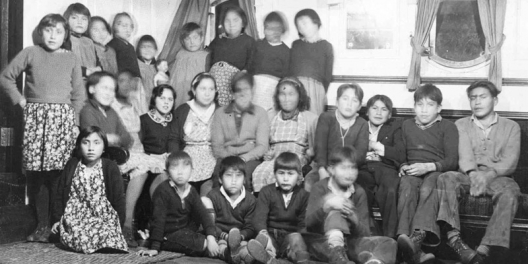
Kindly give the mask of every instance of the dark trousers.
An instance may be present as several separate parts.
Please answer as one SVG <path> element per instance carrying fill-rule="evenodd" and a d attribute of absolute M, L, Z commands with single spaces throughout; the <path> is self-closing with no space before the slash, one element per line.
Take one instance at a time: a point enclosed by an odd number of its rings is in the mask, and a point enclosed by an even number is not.
<path fill-rule="evenodd" d="M 59 221 L 59 219 L 50 219 L 53 206 L 53 199 L 56 194 L 61 171 L 56 170 L 52 171 L 26 171 L 27 193 L 30 207 L 33 209 L 37 219 L 38 227 L 50 227 L 55 222 Z"/>
<path fill-rule="evenodd" d="M 204 241 L 206 240 L 206 236 L 190 228 L 184 228 L 171 233 L 170 233 L 165 236 L 167 240 L 162 243 L 161 248 L 162 250 L 183 253 L 189 256 L 204 256 L 205 254 Z"/>
<path fill-rule="evenodd" d="M 251 193 L 252 191 L 252 174 L 258 165 L 260 165 L 261 161 L 259 160 L 251 160 L 246 162 L 245 169 L 245 176 L 244 185 L 245 189 Z M 216 167 L 215 167 L 213 175 L 213 188 L 219 187 L 221 185 L 219 181 L 220 166 L 222 159 L 217 159 Z"/>
<path fill-rule="evenodd" d="M 378 161 L 369 162 L 360 169 L 356 182 L 364 188 L 366 192 L 370 211 L 375 201 L 379 207 L 382 220 L 383 236 L 394 237 L 395 238 L 398 220 L 397 202 L 398 196 L 398 189 L 400 182 L 400 178 L 396 169 L 389 167 Z"/>
<path fill-rule="evenodd" d="M 518 198 L 520 191 L 518 184 L 511 177 L 497 177 L 490 182 L 484 195 L 492 197 L 493 205 L 494 209 L 481 244 L 485 245 L 509 248 L 510 244 L 510 233 L 511 227 L 518 205 Z M 445 222 L 455 229 L 460 230 L 459 207 L 458 201 L 463 194 L 469 193 L 470 180 L 467 175 L 457 172 L 448 172 L 441 175 L 438 179 L 438 186 L 439 206 L 437 220 Z"/>
<path fill-rule="evenodd" d="M 276 258 L 286 258 L 296 263 L 297 259 L 297 252 L 307 252 L 307 247 L 301 234 L 296 232 L 289 232 L 281 229 L 277 229 L 269 228 L 268 231 L 269 237 L 273 246 L 275 249 L 277 254 Z"/>

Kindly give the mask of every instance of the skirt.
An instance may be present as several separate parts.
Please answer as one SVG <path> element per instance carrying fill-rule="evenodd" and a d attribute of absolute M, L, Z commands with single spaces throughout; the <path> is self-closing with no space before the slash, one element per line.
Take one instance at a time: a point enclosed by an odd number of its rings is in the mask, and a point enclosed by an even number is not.
<path fill-rule="evenodd" d="M 253 104 L 258 105 L 262 107 L 266 110 L 270 110 L 270 109 L 274 108 L 274 99 L 273 97 L 275 93 L 277 84 L 278 84 L 279 80 L 276 76 L 260 74 L 254 76 L 254 89 Z"/>
<path fill-rule="evenodd" d="M 225 106 L 231 103 L 232 100 L 231 85 L 232 78 L 239 72 L 239 69 L 235 67 L 224 61 L 221 61 L 216 63 L 212 66 L 210 70 L 210 74 L 214 77 L 216 82 L 218 94 L 218 102 L 220 106 Z"/>
<path fill-rule="evenodd" d="M 130 151 L 130 156 L 128 160 L 125 164 L 119 165 L 119 168 L 122 174 L 129 173 L 130 180 L 139 176 L 144 175 L 150 172 L 154 174 L 159 174 L 165 171 L 165 162 L 168 155 L 166 154 L 155 155 L 151 155 L 141 152 Z"/>
<path fill-rule="evenodd" d="M 62 170 L 69 159 L 75 146 L 75 140 L 73 130 L 75 126 L 75 110 L 70 104 L 46 103 L 28 103 L 24 109 L 24 117 L 25 121 L 22 153 L 23 157 L 23 169 L 30 171 L 41 171 Z"/>
<path fill-rule="evenodd" d="M 188 144 L 184 149 L 185 152 L 188 153 L 192 160 L 193 168 L 189 182 L 197 182 L 201 181 L 206 180 L 212 177 L 216 163 L 216 159 L 213 155 L 211 145 L 196 145 Z"/>
<path fill-rule="evenodd" d="M 318 115 L 318 116 L 325 111 L 325 107 L 327 103 L 327 101 L 325 89 L 322 83 L 312 78 L 300 76 L 298 78 L 304 86 L 310 99 L 310 107 L 309 111 L 310 111 Z"/>

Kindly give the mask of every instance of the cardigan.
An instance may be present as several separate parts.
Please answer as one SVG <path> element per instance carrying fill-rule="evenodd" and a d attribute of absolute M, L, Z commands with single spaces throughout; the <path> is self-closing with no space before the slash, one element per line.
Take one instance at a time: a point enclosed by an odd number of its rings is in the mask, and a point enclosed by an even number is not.
<path fill-rule="evenodd" d="M 282 190 L 274 183 L 268 185 L 261 189 L 259 193 L 254 221 L 255 231 L 267 230 L 268 228 L 281 229 L 290 232 L 299 232 L 305 228 L 305 222 L 306 210 L 310 194 L 298 185 L 294 186 L 292 196 L 287 208 L 285 206 Z"/>
<path fill-rule="evenodd" d="M 327 91 L 329 85 L 332 80 L 334 57 L 332 44 L 325 40 L 321 40 L 314 43 L 310 43 L 303 40 L 297 40 L 292 43 L 290 63 L 290 75 L 297 76 L 309 77 L 321 82 Z"/>
<path fill-rule="evenodd" d="M 144 152 L 148 154 L 163 154 L 169 152 L 169 137 L 171 126 L 174 122 L 174 119 L 165 126 L 152 120 L 148 113 L 147 113 L 140 116 L 141 128 L 139 135 L 144 148 Z"/>
<path fill-rule="evenodd" d="M 79 60 L 81 64 L 82 74 L 83 76 L 87 76 L 86 72 L 88 68 L 93 68 L 101 65 L 98 57 L 96 51 L 95 46 L 93 40 L 87 37 L 80 35 L 72 33 L 69 40 L 71 44 L 71 51 L 76 55 Z"/>
<path fill-rule="evenodd" d="M 477 170 L 482 167 L 493 168 L 498 176 L 508 176 L 513 174 L 516 169 L 520 154 L 521 136 L 519 125 L 514 121 L 498 116 L 497 122 L 491 126 L 491 130 L 487 138 L 480 128 L 472 121 L 472 117 L 461 118 L 455 122 L 460 137 L 458 150 L 459 154 L 459 159 L 458 163 L 462 172 L 467 173 L 472 170 Z"/>
<path fill-rule="evenodd" d="M 271 45 L 267 40 L 263 39 L 256 42 L 255 50 L 254 48 L 253 62 L 250 66 L 248 71 L 254 75 L 261 74 L 265 74 L 274 76 L 280 78 L 287 76 L 289 70 L 290 58 L 290 50 L 288 46 L 283 43 L 279 45 Z"/>
<path fill-rule="evenodd" d="M 170 131 L 168 137 L 168 148 L 169 152 L 179 151 L 184 149 L 186 145 L 184 138 L 185 135 L 184 130 L 184 126 L 190 111 L 190 107 L 188 103 L 184 103 L 174 110 L 173 115 L 173 120 L 170 124 Z M 215 116 L 219 107 L 215 104 Z M 213 129 L 212 131 L 217 131 Z"/>
<path fill-rule="evenodd" d="M 125 202 L 125 194 L 123 180 L 119 168 L 115 162 L 105 158 L 102 158 L 102 166 L 106 195 L 108 200 L 118 215 L 121 226 L 123 226 L 125 219 L 125 211 L 126 207 Z M 52 218 L 53 222 L 59 221 L 65 210 L 70 195 L 72 182 L 75 171 L 80 160 L 74 157 L 69 160 L 65 166 L 58 181 L 58 185 L 56 193 L 54 197 L 52 209 Z"/>
<path fill-rule="evenodd" d="M 216 158 L 223 158 L 234 155 L 238 156 L 247 161 L 260 159 L 268 150 L 269 146 L 269 136 L 270 126 L 266 111 L 261 106 L 253 105 L 253 113 L 245 112 L 242 116 L 242 123 L 239 134 L 235 123 L 234 102 L 229 105 L 224 106 L 217 110 L 213 119 L 212 130 L 212 145 L 213 153 Z"/>
<path fill-rule="evenodd" d="M 137 59 L 137 55 L 133 45 L 128 42 L 129 41 L 124 40 L 114 37 L 107 45 L 115 50 L 118 69 L 119 72 L 128 71 L 135 77 L 141 77 L 138 63 Z"/>
<path fill-rule="evenodd" d="M 240 70 L 248 69 L 253 62 L 253 51 L 255 48 L 255 40 L 251 37 L 243 33 L 237 37 L 232 39 L 227 37 L 217 37 L 210 43 L 209 48 L 211 52 L 211 65 L 213 65 L 217 62 L 223 61 L 228 63 Z"/>

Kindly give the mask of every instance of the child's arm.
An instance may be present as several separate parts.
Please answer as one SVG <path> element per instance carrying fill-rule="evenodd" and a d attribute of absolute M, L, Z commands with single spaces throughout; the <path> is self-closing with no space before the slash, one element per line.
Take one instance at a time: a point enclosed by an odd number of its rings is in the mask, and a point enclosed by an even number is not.
<path fill-rule="evenodd" d="M 225 138 L 223 129 L 222 125 L 222 121 L 221 117 L 223 113 L 216 113 L 213 118 L 213 122 L 211 131 L 213 131 L 216 133 L 212 133 L 211 137 L 212 147 L 213 153 L 216 158 L 224 158 L 228 156 L 235 155 L 237 154 L 231 151 L 231 152 L 226 148 L 224 144 L 225 142 Z M 217 111 L 223 111 L 223 107 L 221 109 Z"/>
<path fill-rule="evenodd" d="M 246 153 L 239 156 L 245 161 L 256 160 L 261 158 L 266 153 L 269 148 L 269 140 L 270 126 L 267 114 L 263 111 L 259 116 L 257 116 L 258 120 L 256 132 L 256 143 L 253 149 Z"/>
<path fill-rule="evenodd" d="M 254 198 L 251 202 L 249 207 L 244 217 L 244 223 L 240 232 L 241 236 L 243 236 L 244 240 L 249 240 L 249 239 L 254 237 L 255 235 L 255 229 L 252 222 L 256 212 L 256 202 Z M 250 194 L 245 194 L 248 195 L 252 195 Z"/>
<path fill-rule="evenodd" d="M 119 137 L 119 146 L 124 147 L 122 148 L 128 149 L 132 146 L 133 142 L 133 140 L 131 136 L 127 130 L 126 129 L 120 117 L 119 117 L 116 112 L 118 123 L 117 121 L 116 128 L 116 132 Z"/>
<path fill-rule="evenodd" d="M 86 90 L 84 86 L 81 70 L 81 66 L 79 60 L 75 57 L 75 65 L 72 71 L 71 76 L 71 83 L 72 87 L 71 98 L 72 105 L 75 110 L 76 114 L 76 124 L 79 125 L 80 123 L 80 113 L 85 103 L 86 99 Z"/>
<path fill-rule="evenodd" d="M 330 128 L 330 125 L 328 121 L 327 115 L 323 114 L 318 118 L 315 133 L 315 161 L 318 168 L 322 168 L 326 167 L 327 163 L 327 156 L 328 136 Z"/>
<path fill-rule="evenodd" d="M 201 223 L 204 230 L 206 236 L 211 236 L 215 237 L 216 231 L 215 224 L 212 219 L 208 213 L 199 196 L 196 190 L 192 189 L 190 195 L 189 193 L 191 205 L 192 206 L 191 210 L 193 218 L 196 223 Z"/>
<path fill-rule="evenodd" d="M 205 59 L 205 72 L 209 72 L 211 67 L 211 61 L 212 61 L 211 57 L 211 53 L 208 53 Z"/>
<path fill-rule="evenodd" d="M 395 126 L 392 144 L 383 145 L 384 151 L 383 149 L 384 154 L 382 159 L 387 159 L 392 161 L 397 167 L 401 164 L 405 162 L 405 155 L 404 151 L 405 147 L 402 139 L 402 135 L 401 122 L 397 121 L 392 121 L 392 125 Z"/>
<path fill-rule="evenodd" d="M 334 57 L 332 43 L 331 45 L 328 41 L 327 44 L 327 49 L 325 53 L 326 53 L 325 69 L 324 78 L 323 84 L 325 88 L 325 90 L 328 90 L 329 85 L 331 82 L 333 78 L 333 71 Z"/>
<path fill-rule="evenodd" d="M 301 203 L 300 212 L 298 215 L 298 223 L 297 221 L 298 230 L 299 232 L 306 228 L 306 220 L 305 222 L 306 217 L 306 213 L 309 199 L 310 193 L 306 192 L 303 190 L 302 189 L 299 193 L 299 195 L 302 195 L 301 199 Z"/>
<path fill-rule="evenodd" d="M 254 228 L 257 233 L 263 230 L 267 230 L 267 223 L 271 204 L 270 195 L 268 188 L 263 188 L 260 193 L 257 199 L 256 207 L 253 219 L 253 224 Z"/>
<path fill-rule="evenodd" d="M 362 122 L 362 126 L 360 127 L 359 128 L 358 136 L 355 141 L 354 148 L 356 149 L 357 165 L 359 167 L 364 163 L 368 149 L 369 143 L 369 136 L 368 123 L 366 122 Z"/>
<path fill-rule="evenodd" d="M 283 73 L 283 76 L 288 76 L 289 71 L 290 67 L 290 49 L 286 47 L 285 51 L 288 51 L 284 55 L 282 59 L 282 68 L 281 72 Z"/>
<path fill-rule="evenodd" d="M 28 66 L 29 59 L 30 53 L 29 48 L 26 48 L 17 54 L 17 55 L 2 72 L 0 76 L 0 87 L 6 94 L 10 98 L 13 105 L 25 103 L 25 99 L 19 90 L 16 84 L 17 79 L 20 75 Z"/>
<path fill-rule="evenodd" d="M 451 122 L 446 120 L 444 137 L 443 140 L 443 146 L 445 155 L 443 160 L 439 162 L 435 162 L 436 167 L 436 171 L 442 172 L 449 171 L 455 171 L 457 168 L 459 159 L 458 154 L 459 140 L 459 136 L 457 127 Z"/>
<path fill-rule="evenodd" d="M 253 63 L 254 58 L 254 54 L 256 43 L 256 42 L 252 37 L 248 37 L 250 38 L 249 44 L 246 51 L 246 64 L 245 64 L 243 69 L 241 70 L 249 70 L 249 69 Z"/>
<path fill-rule="evenodd" d="M 306 212 L 306 219 L 305 223 L 308 231 L 317 233 L 324 232 L 324 224 L 326 213 L 323 208 L 324 202 L 324 198 L 325 194 L 324 185 L 317 184 L 312 187 L 308 201 Z"/>

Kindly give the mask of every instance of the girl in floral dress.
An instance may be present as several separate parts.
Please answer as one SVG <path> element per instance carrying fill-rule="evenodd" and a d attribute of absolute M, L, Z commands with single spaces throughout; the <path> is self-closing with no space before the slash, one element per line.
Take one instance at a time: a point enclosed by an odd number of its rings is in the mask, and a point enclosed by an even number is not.
<path fill-rule="evenodd" d="M 61 219 L 53 225 L 52 232 L 60 234 L 61 243 L 74 251 L 89 254 L 102 249 L 128 252 L 127 244 L 121 230 L 125 217 L 125 203 L 122 178 L 118 167 L 114 162 L 100 157 L 108 145 L 106 136 L 99 127 L 92 126 L 86 128 L 81 131 L 76 143 L 76 156 L 68 161 L 59 181 L 57 193 L 55 197 L 53 215 L 55 219 Z"/>

